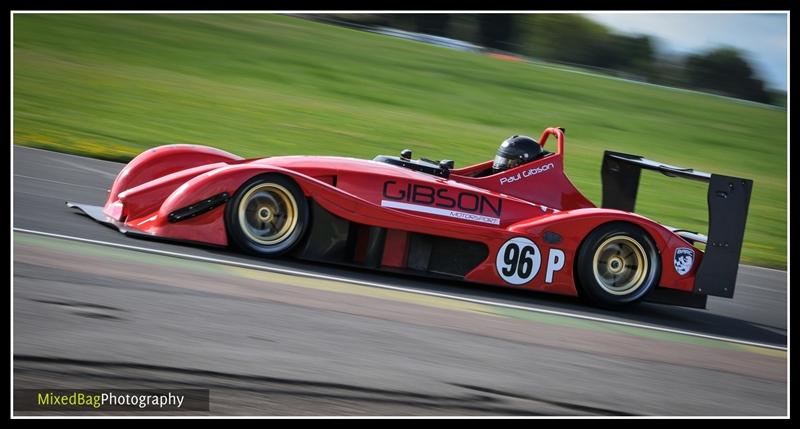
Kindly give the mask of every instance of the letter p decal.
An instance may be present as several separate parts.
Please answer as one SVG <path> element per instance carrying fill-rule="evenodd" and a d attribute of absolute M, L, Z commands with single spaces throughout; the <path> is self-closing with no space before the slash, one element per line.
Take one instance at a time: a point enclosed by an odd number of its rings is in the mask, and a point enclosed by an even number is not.
<path fill-rule="evenodd" d="M 562 250 L 553 248 L 549 250 L 546 272 L 545 283 L 553 283 L 553 274 L 557 271 L 561 270 L 564 266 L 565 260 L 565 255 Z"/>

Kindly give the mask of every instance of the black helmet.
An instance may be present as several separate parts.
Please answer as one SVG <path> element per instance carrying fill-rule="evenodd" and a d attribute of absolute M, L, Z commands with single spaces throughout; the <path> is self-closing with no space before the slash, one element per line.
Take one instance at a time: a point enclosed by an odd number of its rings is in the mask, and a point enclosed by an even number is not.
<path fill-rule="evenodd" d="M 540 145 L 532 137 L 515 135 L 503 141 L 497 151 L 492 167 L 495 172 L 506 170 L 531 161 L 538 157 L 543 151 Z"/>

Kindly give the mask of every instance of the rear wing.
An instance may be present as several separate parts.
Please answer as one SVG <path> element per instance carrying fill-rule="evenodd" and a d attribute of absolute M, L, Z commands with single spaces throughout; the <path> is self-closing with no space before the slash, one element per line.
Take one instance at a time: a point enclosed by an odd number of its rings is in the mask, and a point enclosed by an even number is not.
<path fill-rule="evenodd" d="M 606 151 L 603 158 L 602 169 L 602 207 L 634 212 L 635 203 L 642 169 L 657 171 L 667 176 L 681 178 L 709 183 L 707 197 L 709 216 L 707 237 L 691 232 L 673 229 L 675 233 L 690 241 L 700 241 L 706 244 L 705 254 L 697 271 L 695 282 L 695 293 L 732 298 L 734 292 L 749 203 L 753 184 L 752 180 L 708 173 L 667 165 L 635 155 Z"/>

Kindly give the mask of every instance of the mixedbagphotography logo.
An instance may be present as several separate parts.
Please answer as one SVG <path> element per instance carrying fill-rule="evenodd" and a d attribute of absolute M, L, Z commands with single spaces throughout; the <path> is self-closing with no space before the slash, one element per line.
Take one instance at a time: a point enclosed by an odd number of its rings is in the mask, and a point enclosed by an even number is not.
<path fill-rule="evenodd" d="M 209 389 L 158 390 L 66 389 L 16 389 L 14 407 L 18 411 L 145 411 L 149 412 L 178 411 L 209 411 Z"/>

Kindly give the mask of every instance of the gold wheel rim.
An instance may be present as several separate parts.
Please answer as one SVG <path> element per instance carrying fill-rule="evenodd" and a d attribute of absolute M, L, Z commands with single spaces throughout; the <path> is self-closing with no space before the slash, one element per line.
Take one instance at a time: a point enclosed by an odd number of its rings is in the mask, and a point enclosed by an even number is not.
<path fill-rule="evenodd" d="M 598 246 L 593 259 L 593 268 L 595 279 L 603 290 L 614 295 L 629 295 L 640 288 L 644 282 L 648 271 L 648 263 L 645 251 L 639 242 L 627 236 L 620 235 L 608 238 Z"/>
<path fill-rule="evenodd" d="M 239 223 L 244 234 L 257 243 L 263 245 L 273 245 L 281 242 L 291 235 L 295 228 L 298 220 L 297 216 L 298 210 L 296 202 L 289 190 L 282 186 L 272 183 L 265 183 L 252 187 L 242 198 L 238 208 Z"/>

